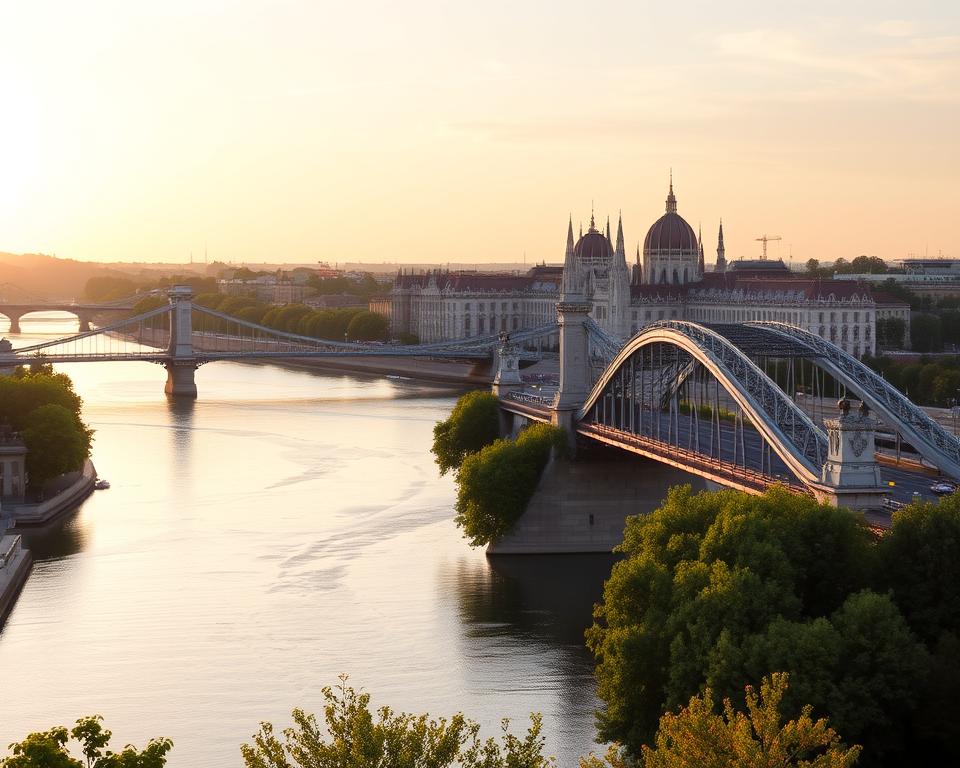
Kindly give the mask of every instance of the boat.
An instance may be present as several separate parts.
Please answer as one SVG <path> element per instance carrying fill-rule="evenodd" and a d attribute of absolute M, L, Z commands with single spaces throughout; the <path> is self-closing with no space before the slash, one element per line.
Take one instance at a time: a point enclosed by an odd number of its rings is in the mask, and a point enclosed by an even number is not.
<path fill-rule="evenodd" d="M 107 480 L 103 479 L 98 479 L 94 485 L 95 490 L 104 490 L 110 488 L 110 484 Z"/>

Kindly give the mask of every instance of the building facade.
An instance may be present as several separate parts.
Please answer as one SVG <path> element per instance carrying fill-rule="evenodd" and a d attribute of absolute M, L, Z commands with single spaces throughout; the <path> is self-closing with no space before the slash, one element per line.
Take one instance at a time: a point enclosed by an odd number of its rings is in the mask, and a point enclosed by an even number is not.
<path fill-rule="evenodd" d="M 835 343 L 854 356 L 876 353 L 876 318 L 895 316 L 909 318 L 909 306 L 896 298 L 873 293 L 866 283 L 795 276 L 781 261 L 726 261 L 722 221 L 718 233 L 717 256 L 712 272 L 706 269 L 702 239 L 680 215 L 671 179 L 665 213 L 650 226 L 632 266 L 627 263 L 622 218 L 618 220 L 616 240 L 612 239 L 609 218 L 604 232 L 599 231 L 592 213 L 588 230 L 575 240 L 571 218 L 568 223 L 563 269 L 541 265 L 522 275 L 435 271 L 417 274 L 398 273 L 388 301 L 378 302 L 376 311 L 389 316 L 393 333 L 413 333 L 423 342 L 449 340 L 535 327 L 554 320 L 562 283 L 568 283 L 593 306 L 590 315 L 606 332 L 625 340 L 650 323 L 670 319 L 712 323 L 739 323 L 758 320 L 781 322 L 799 327 Z"/>

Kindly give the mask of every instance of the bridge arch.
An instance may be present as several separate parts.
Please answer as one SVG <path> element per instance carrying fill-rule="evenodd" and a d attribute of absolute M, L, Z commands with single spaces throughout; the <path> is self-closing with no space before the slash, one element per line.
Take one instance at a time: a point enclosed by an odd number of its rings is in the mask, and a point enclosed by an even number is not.
<path fill-rule="evenodd" d="M 945 430 L 921 409 L 874 371 L 836 345 L 798 327 L 776 322 L 754 322 L 746 325 L 762 328 L 781 337 L 805 345 L 809 350 L 809 359 L 855 393 L 876 412 L 884 423 L 896 430 L 928 461 L 936 466 L 941 472 L 960 480 L 960 440 Z"/>
<path fill-rule="evenodd" d="M 672 375 L 680 382 L 700 365 L 715 379 L 749 419 L 767 444 L 798 479 L 808 485 L 819 483 L 822 466 L 827 455 L 826 435 L 742 350 L 718 332 L 700 324 L 686 321 L 663 321 L 646 327 L 624 345 L 598 379 L 577 416 L 578 420 L 587 419 L 592 410 L 611 387 L 617 386 L 616 379 L 629 371 L 629 375 L 636 376 L 636 357 L 658 344 L 680 352 Z"/>

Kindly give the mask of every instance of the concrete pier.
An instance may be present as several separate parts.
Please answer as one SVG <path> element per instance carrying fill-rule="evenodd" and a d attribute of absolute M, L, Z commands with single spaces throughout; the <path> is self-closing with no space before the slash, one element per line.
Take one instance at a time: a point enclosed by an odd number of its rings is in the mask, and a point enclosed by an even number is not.
<path fill-rule="evenodd" d="M 167 379 L 164 390 L 168 396 L 197 398 L 198 393 L 195 378 L 195 366 L 193 362 L 186 363 L 171 361 L 165 365 L 167 372 Z"/>
<path fill-rule="evenodd" d="M 610 553 L 622 540 L 627 516 L 650 512 L 659 507 L 671 486 L 690 483 L 696 491 L 706 489 L 706 480 L 646 459 L 611 449 L 590 446 L 582 449 L 575 460 L 552 460 L 544 470 L 537 489 L 524 514 L 508 534 L 487 547 L 487 555 L 575 553 Z"/>

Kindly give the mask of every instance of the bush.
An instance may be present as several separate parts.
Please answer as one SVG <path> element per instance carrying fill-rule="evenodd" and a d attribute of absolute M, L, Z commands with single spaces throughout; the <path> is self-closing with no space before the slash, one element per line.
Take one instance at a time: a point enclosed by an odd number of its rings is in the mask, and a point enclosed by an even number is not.
<path fill-rule="evenodd" d="M 423 768 L 546 768 L 555 764 L 553 759 L 543 756 L 544 739 L 541 734 L 541 719 L 539 715 L 531 715 L 531 725 L 522 739 L 509 732 L 508 721 L 504 720 L 501 744 L 492 738 L 482 741 L 479 737 L 479 726 L 459 713 L 448 719 L 431 719 L 428 714 L 415 715 L 396 712 L 385 706 L 372 713 L 369 694 L 359 693 L 346 684 L 346 677 L 342 675 L 340 686 L 324 688 L 324 725 L 320 724 L 315 716 L 298 709 L 293 712 L 294 725 L 284 730 L 282 741 L 275 733 L 271 723 L 262 723 L 251 744 L 243 744 L 241 751 L 246 768 L 369 768 L 373 766 Z"/>
<path fill-rule="evenodd" d="M 449 417 L 445 420 L 436 424 L 433 431 L 434 438 L 431 450 L 442 475 L 452 470 L 458 470 L 468 454 L 476 452 L 495 441 L 499 436 L 499 400 L 491 391 L 477 390 L 461 396 L 456 403 Z"/>
<path fill-rule="evenodd" d="M 389 323 L 386 318 L 378 314 L 367 311 L 361 311 L 352 318 L 346 330 L 347 338 L 352 341 L 383 341 L 388 337 Z"/>
<path fill-rule="evenodd" d="M 554 449 L 562 451 L 565 446 L 565 435 L 563 429 L 547 424 L 535 424 L 524 430 L 515 441 L 501 439 L 464 458 L 457 475 L 458 491 L 455 507 L 457 512 L 455 520 L 473 546 L 478 546 L 490 543 L 507 533 L 524 511 L 537 486 L 540 476 Z"/>

